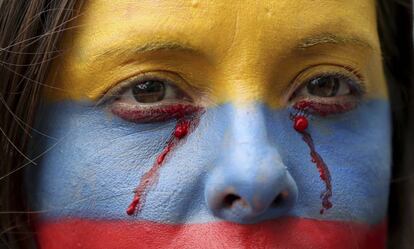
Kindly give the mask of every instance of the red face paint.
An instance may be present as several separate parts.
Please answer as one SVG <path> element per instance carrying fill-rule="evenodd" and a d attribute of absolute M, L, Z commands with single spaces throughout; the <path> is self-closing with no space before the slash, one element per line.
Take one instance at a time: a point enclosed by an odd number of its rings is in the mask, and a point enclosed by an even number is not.
<path fill-rule="evenodd" d="M 138 186 L 135 190 L 135 194 L 133 199 L 126 211 L 127 215 L 132 215 L 141 209 L 145 201 L 145 196 L 150 186 L 154 185 L 158 179 L 159 171 L 163 164 L 166 158 L 169 154 L 175 147 L 181 139 L 185 138 L 189 133 L 189 132 L 197 126 L 201 112 L 199 107 L 198 110 L 195 114 L 193 113 L 191 118 L 185 119 L 186 111 L 190 110 L 186 108 L 178 114 L 176 114 L 177 109 L 172 107 L 172 117 L 177 117 L 177 122 L 174 130 L 161 153 L 157 157 L 155 162 L 151 169 L 147 172 L 142 177 Z"/>
<path fill-rule="evenodd" d="M 308 146 L 310 150 L 311 161 L 315 164 L 319 172 L 320 178 L 325 184 L 325 190 L 321 193 L 320 197 L 322 200 L 322 209 L 320 210 L 320 214 L 323 214 L 325 210 L 330 209 L 333 205 L 330 200 L 332 196 L 332 189 L 331 178 L 329 169 L 315 148 L 313 140 L 310 134 L 306 130 L 308 126 L 308 120 L 305 116 L 301 115 L 293 115 L 294 129 L 302 135 L 302 139 Z"/>
<path fill-rule="evenodd" d="M 305 131 L 307 129 L 308 125 L 308 119 L 306 117 L 302 116 L 297 116 L 295 117 L 294 118 L 294 127 L 296 131 L 301 132 Z"/>
<path fill-rule="evenodd" d="M 343 113 L 349 111 L 357 107 L 355 101 L 351 102 L 347 102 L 339 104 L 338 103 L 332 104 L 334 103 L 328 103 L 330 104 L 324 103 L 310 101 L 304 100 L 298 102 L 293 106 L 295 109 L 305 111 L 309 113 L 314 113 L 320 116 L 327 116 L 329 115 Z"/>
<path fill-rule="evenodd" d="M 190 126 L 190 121 L 186 120 L 184 120 L 178 125 L 177 126 L 174 131 L 174 137 L 178 138 L 176 139 L 181 139 L 185 137 L 188 133 Z"/>
<path fill-rule="evenodd" d="M 181 119 L 185 116 L 189 115 L 193 115 L 195 113 L 200 112 L 200 108 L 192 105 L 180 104 L 154 108 L 133 108 L 120 104 L 114 103 L 111 112 L 125 120 L 132 122 L 140 123 L 157 122 L 161 122 L 166 121 L 172 119 Z"/>

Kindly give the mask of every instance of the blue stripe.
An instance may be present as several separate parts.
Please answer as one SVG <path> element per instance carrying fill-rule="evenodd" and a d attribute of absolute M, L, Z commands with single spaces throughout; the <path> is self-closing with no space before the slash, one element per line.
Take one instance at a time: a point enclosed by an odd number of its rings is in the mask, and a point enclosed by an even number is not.
<path fill-rule="evenodd" d="M 127 216 L 125 211 L 133 196 L 132 192 L 139 182 L 140 178 L 153 164 L 156 157 L 163 148 L 175 125 L 175 121 L 147 124 L 130 123 L 112 115 L 105 108 L 88 106 L 77 102 L 63 102 L 46 106 L 39 113 L 37 129 L 55 138 L 35 137 L 31 152 L 33 157 L 49 149 L 41 159 L 38 166 L 29 166 L 26 175 L 26 185 L 32 209 L 43 210 L 42 216 L 49 218 L 70 217 L 131 220 L 140 219 L 170 223 L 204 223 L 218 220 L 210 211 L 205 200 L 206 185 L 212 170 L 218 165 L 222 154 L 239 144 L 233 144 L 229 131 L 242 136 L 244 131 L 234 131 L 231 125 L 235 115 L 246 115 L 246 121 L 250 117 L 249 131 L 260 137 L 266 136 L 268 140 L 262 142 L 273 144 L 298 187 L 298 203 L 285 215 L 330 220 L 347 220 L 371 223 L 381 222 L 386 214 L 390 172 L 390 130 L 389 103 L 383 100 L 372 100 L 361 103 L 357 109 L 344 114 L 327 117 L 312 116 L 309 129 L 318 151 L 330 169 L 332 178 L 334 207 L 321 216 L 319 212 L 321 207 L 320 194 L 324 187 L 315 166 L 310 160 L 309 149 L 297 132 L 292 127 L 288 109 L 273 110 L 260 103 L 250 107 L 237 107 L 229 103 L 206 110 L 197 129 L 172 153 L 161 170 L 158 183 L 149 190 L 143 210 L 136 216 Z M 265 129 L 255 128 L 252 113 L 242 108 L 247 108 L 262 113 L 265 118 Z M 257 154 L 262 149 L 258 143 Z"/>

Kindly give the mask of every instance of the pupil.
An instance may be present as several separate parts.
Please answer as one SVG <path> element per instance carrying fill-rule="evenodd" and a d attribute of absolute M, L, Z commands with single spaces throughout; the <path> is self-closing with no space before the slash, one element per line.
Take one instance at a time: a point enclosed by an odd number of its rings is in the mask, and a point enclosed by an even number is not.
<path fill-rule="evenodd" d="M 160 101 L 164 98 L 165 94 L 165 86 L 163 82 L 154 80 L 150 80 L 148 81 L 142 82 L 137 84 L 132 88 L 132 92 L 134 97 L 137 102 L 144 103 L 151 103 Z"/>
<path fill-rule="evenodd" d="M 326 77 L 321 77 L 313 79 L 307 84 L 307 89 L 310 94 L 321 97 L 333 97 L 337 95 L 339 88 L 340 84 L 340 80 L 338 77 L 328 76 L 324 76 Z"/>

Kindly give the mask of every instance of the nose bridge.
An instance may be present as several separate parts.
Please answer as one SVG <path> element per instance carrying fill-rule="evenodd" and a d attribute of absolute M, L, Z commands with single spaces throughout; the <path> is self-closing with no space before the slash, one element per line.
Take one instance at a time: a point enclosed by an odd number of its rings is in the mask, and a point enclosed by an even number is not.
<path fill-rule="evenodd" d="M 273 191 L 269 186 L 276 187 L 285 181 L 286 169 L 276 148 L 272 145 L 268 136 L 265 113 L 265 106 L 257 103 L 252 103 L 244 106 L 234 108 L 234 112 L 230 118 L 231 122 L 229 127 L 230 139 L 230 145 L 228 149 L 229 153 L 225 153 L 222 161 L 228 169 L 232 169 L 233 181 L 235 185 L 240 184 L 246 186 L 241 189 L 249 188 L 250 193 L 255 193 L 255 198 L 265 195 Z M 246 195 L 247 198 L 254 196 Z"/>
<path fill-rule="evenodd" d="M 236 39 L 235 43 L 229 49 L 225 55 L 225 57 L 220 59 L 220 66 L 214 78 L 214 82 L 218 82 L 214 86 L 218 95 L 226 101 L 236 104 L 244 104 L 250 102 L 264 100 L 271 81 L 270 79 L 272 70 L 269 68 L 272 63 L 268 61 L 268 55 L 263 53 L 264 48 L 255 42 L 251 42 L 251 36 L 247 39 Z"/>
<path fill-rule="evenodd" d="M 250 104 L 246 104 L 243 106 L 234 108 L 234 112 L 230 118 L 230 130 L 229 130 L 232 139 L 235 144 L 241 145 L 233 148 L 238 148 L 249 149 L 245 147 L 250 147 L 251 150 L 255 145 L 259 145 L 268 141 L 267 134 L 264 112 L 264 108 L 256 104 L 252 103 Z"/>
<path fill-rule="evenodd" d="M 252 103 L 236 107 L 230 117 L 230 122 L 228 130 L 230 143 L 226 146 L 228 153 L 223 156 L 228 168 L 233 166 L 235 171 L 240 171 L 245 172 L 240 177 L 250 178 L 253 176 L 259 177 L 277 169 L 278 167 L 281 174 L 285 172 L 284 166 L 282 167 L 281 159 L 278 152 L 275 147 L 271 145 L 268 135 L 266 121 L 264 106 L 257 103 Z"/>

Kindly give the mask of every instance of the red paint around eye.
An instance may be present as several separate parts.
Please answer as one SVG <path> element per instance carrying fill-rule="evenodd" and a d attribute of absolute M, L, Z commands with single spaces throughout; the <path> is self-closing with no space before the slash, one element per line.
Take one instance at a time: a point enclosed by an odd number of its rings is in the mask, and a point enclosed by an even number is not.
<path fill-rule="evenodd" d="M 111 108 L 112 113 L 128 121 L 139 123 L 160 122 L 166 121 L 172 119 L 179 119 L 185 116 L 194 114 L 201 111 L 200 107 L 198 107 L 188 104 L 181 104 L 171 105 L 163 107 L 151 108 L 133 108 L 120 104 L 114 103 L 112 109 Z"/>
<path fill-rule="evenodd" d="M 321 116 L 325 116 L 333 114 L 338 114 L 346 112 L 356 108 L 357 104 L 354 102 L 347 102 L 339 104 L 337 103 L 323 103 L 311 101 L 304 100 L 296 103 L 293 107 L 298 110 L 303 110 L 308 112 L 317 114 Z"/>
<path fill-rule="evenodd" d="M 332 189 L 331 178 L 329 169 L 323 159 L 316 150 L 314 144 L 313 140 L 310 134 L 306 130 L 308 126 L 308 120 L 305 116 L 299 115 L 297 116 L 293 115 L 294 129 L 302 135 L 302 139 L 308 146 L 310 150 L 310 154 L 312 163 L 316 164 L 320 177 L 320 179 L 324 182 L 325 186 L 325 191 L 322 192 L 320 197 L 322 200 L 322 209 L 320 210 L 320 214 L 323 214 L 325 210 L 330 209 L 333 205 L 330 200 L 332 196 Z"/>
<path fill-rule="evenodd" d="M 185 113 L 181 112 L 177 119 L 177 123 L 173 132 L 162 151 L 158 156 L 154 164 L 150 170 L 144 174 L 137 188 L 136 188 L 134 197 L 127 209 L 126 212 L 128 215 L 132 215 L 141 209 L 145 201 L 145 196 L 150 186 L 152 186 L 156 182 L 158 178 L 159 170 L 162 166 L 165 160 L 169 153 L 173 150 L 180 140 L 184 138 L 188 135 L 192 128 L 193 130 L 197 126 L 201 112 L 199 111 L 190 119 L 185 119 Z"/>

